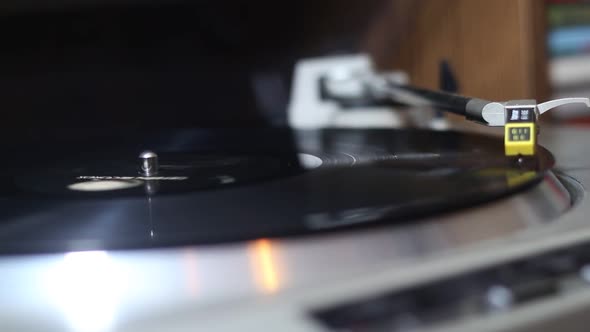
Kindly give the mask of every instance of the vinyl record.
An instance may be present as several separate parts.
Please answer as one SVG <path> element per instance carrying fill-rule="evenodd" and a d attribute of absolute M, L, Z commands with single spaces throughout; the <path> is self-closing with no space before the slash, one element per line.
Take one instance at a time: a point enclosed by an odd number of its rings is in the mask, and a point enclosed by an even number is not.
<path fill-rule="evenodd" d="M 504 157 L 502 139 L 466 133 L 422 130 L 331 130 L 314 131 L 262 130 L 183 130 L 150 132 L 86 133 L 78 137 L 70 132 L 47 136 L 42 133 L 19 137 L 18 147 L 9 151 L 11 163 L 5 164 L 0 181 L 0 253 L 28 253 L 99 249 L 143 248 L 230 242 L 266 237 L 297 236 L 385 223 L 419 222 L 421 217 L 482 203 L 517 192 L 537 183 L 554 163 L 549 152 L 540 147 L 536 157 L 525 159 Z M 160 166 L 157 174 L 145 175 L 139 171 L 138 154 L 147 148 L 158 154 Z"/>

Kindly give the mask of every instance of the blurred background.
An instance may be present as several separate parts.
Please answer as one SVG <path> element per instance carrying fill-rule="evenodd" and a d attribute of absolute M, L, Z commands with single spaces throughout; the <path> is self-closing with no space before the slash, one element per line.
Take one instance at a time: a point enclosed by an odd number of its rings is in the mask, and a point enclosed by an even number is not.
<path fill-rule="evenodd" d="M 49 2 L 37 0 L 7 0 L 0 3 L 0 26 L 2 30 L 0 48 L 0 97 L 9 125 L 33 125 L 151 126 L 259 126 L 267 123 L 284 124 L 294 66 L 299 60 L 313 57 L 366 52 L 372 55 L 379 70 L 402 70 L 407 73 L 411 84 L 434 89 L 439 88 L 439 63 L 446 59 L 455 72 L 462 94 L 495 100 L 534 98 L 543 101 L 553 97 L 590 95 L 590 0 L 391 0 L 259 1 L 61 0 Z M 551 113 L 555 121 L 587 121 L 585 112 L 565 110 Z"/>

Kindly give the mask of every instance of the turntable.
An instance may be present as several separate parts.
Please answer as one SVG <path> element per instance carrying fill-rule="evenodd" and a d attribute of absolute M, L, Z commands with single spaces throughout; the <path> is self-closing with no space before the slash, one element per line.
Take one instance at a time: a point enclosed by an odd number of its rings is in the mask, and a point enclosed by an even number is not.
<path fill-rule="evenodd" d="M 585 131 L 543 127 L 542 142 L 532 156 L 507 156 L 502 139 L 468 131 L 381 128 L 377 129 L 334 128 L 287 130 L 195 129 L 108 132 L 88 130 L 82 141 L 59 134 L 26 136 L 15 150 L 6 143 L 12 162 L 3 166 L 0 245 L 2 280 L 2 330 L 140 331 L 183 330 L 231 331 L 235 330 L 340 331 L 472 330 L 483 323 L 490 330 L 529 328 L 533 324 L 560 324 L 590 303 L 590 258 L 586 252 L 586 154 L 567 150 L 564 141 L 585 139 Z"/>
<path fill-rule="evenodd" d="M 97 38 L 96 44 L 76 44 L 67 62 L 52 53 L 48 67 L 6 85 L 1 100 L 14 109 L 14 125 L 0 133 L 0 150 L 4 155 L 0 170 L 0 331 L 16 331 L 361 331 L 585 331 L 585 314 L 590 308 L 590 202 L 585 192 L 590 184 L 590 155 L 587 147 L 577 144 L 590 138 L 585 130 L 539 124 L 539 115 L 562 104 L 589 104 L 585 97 L 537 103 L 533 100 L 497 102 L 411 87 L 403 73 L 376 73 L 367 56 L 340 56 L 298 60 L 285 125 L 263 121 L 249 111 L 260 108 L 271 114 L 279 93 L 252 101 L 240 87 L 280 86 L 263 74 L 256 76 L 214 53 L 201 54 L 181 37 L 157 39 L 157 47 L 137 37 L 137 49 L 125 48 L 125 54 L 94 52 L 117 49 L 122 41 Z M 172 15 L 155 7 L 142 8 L 146 17 L 168 17 L 157 37 L 193 28 L 191 20 L 176 22 L 186 14 L 181 5 Z M 131 17 L 130 22 L 147 24 L 123 9 L 89 14 L 79 21 L 103 22 L 102 17 Z M 213 29 L 216 33 L 208 48 L 236 32 L 205 24 L 198 31 Z M 30 121 L 41 125 L 22 129 L 18 124 L 34 109 L 53 105 Z M 441 111 L 456 113 L 481 124 L 451 123 L 440 116 Z M 136 26 L 117 21 L 123 31 L 136 38 Z M 211 66 L 191 63 L 193 58 L 218 61 Z M 244 60 L 249 65 L 262 66 L 256 55 Z M 180 118 L 197 105 L 199 116 Z M 181 49 L 177 58 L 161 50 L 169 48 Z M 68 98 L 57 98 L 62 87 L 69 87 Z M 205 7 L 198 15 L 206 24 L 209 11 Z M 22 85 L 30 88 L 35 98 L 26 98 Z M 139 50 L 156 49 L 147 60 Z M 198 80 L 195 73 L 203 74 L 210 89 Z M 183 89 L 207 98 L 197 101 Z M 100 117 L 85 116 L 100 108 Z M 21 48 L 25 59 L 36 59 Z M 234 111 L 237 104 L 244 107 L 244 113 Z M 225 45 L 230 51 L 241 43 Z M 85 62 L 73 61 L 83 53 Z M 213 111 L 231 109 L 222 115 Z"/>

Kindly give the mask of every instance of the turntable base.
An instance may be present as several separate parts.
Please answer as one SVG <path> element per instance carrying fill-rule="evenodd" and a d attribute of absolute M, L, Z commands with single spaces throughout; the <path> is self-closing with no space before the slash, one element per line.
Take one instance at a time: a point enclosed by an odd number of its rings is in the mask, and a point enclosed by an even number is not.
<path fill-rule="evenodd" d="M 156 236 L 150 250 L 103 250 L 100 246 L 115 246 L 121 233 L 138 241 L 126 248 L 146 246 L 150 238 L 149 218 L 135 218 L 118 202 L 132 199 L 142 203 L 142 211 L 149 211 L 149 199 L 152 200 L 154 231 L 172 229 L 180 210 L 161 209 L 178 195 L 166 192 L 152 196 L 132 190 L 113 199 L 91 194 L 88 198 L 57 197 L 68 204 L 90 207 L 97 203 L 120 208 L 98 209 L 89 212 L 101 214 L 92 223 L 80 223 L 75 229 L 72 214 L 58 213 L 59 205 L 30 213 L 46 222 L 38 236 L 31 235 L 16 248 L 35 248 L 29 251 L 49 252 L 60 250 L 56 243 L 72 248 L 49 254 L 4 256 L 0 259 L 0 289 L 5 300 L 0 302 L 0 330 L 38 331 L 332 331 L 334 321 L 319 318 L 318 314 L 348 305 L 395 295 L 441 281 L 500 267 L 520 270 L 522 263 L 507 266 L 508 262 L 555 253 L 590 240 L 590 229 L 586 223 L 589 203 L 582 186 L 590 185 L 590 178 L 578 167 L 564 173 L 543 167 L 552 163 L 539 162 L 524 171 L 535 175 L 513 188 L 510 174 L 523 174 L 522 165 L 517 166 L 503 157 L 482 162 L 483 156 L 495 156 L 491 151 L 501 147 L 501 141 L 476 135 L 451 134 L 446 137 L 473 138 L 474 140 L 436 140 L 431 137 L 417 146 L 428 146 L 432 140 L 445 143 L 435 145 L 439 151 L 425 150 L 397 164 L 391 160 L 366 158 L 359 165 L 339 164 L 346 158 L 338 153 L 348 149 L 354 157 L 363 153 L 373 155 L 376 142 L 383 142 L 380 149 L 402 155 L 403 150 L 394 150 L 395 134 L 372 136 L 352 131 L 303 133 L 293 139 L 298 145 L 298 151 L 320 157 L 324 164 L 318 167 L 317 159 L 306 157 L 301 169 L 287 176 L 271 177 L 259 183 L 237 183 L 227 187 L 201 188 L 184 192 L 179 196 L 206 197 L 209 193 L 252 192 L 253 188 L 289 188 L 284 183 L 298 183 L 299 180 L 315 174 L 342 174 L 331 179 L 342 179 L 342 175 L 355 175 L 373 186 L 392 180 L 382 176 L 411 168 L 419 177 L 457 185 L 456 179 L 467 180 L 461 174 L 472 174 L 468 182 L 492 191 L 496 199 L 469 207 L 431 210 L 433 205 L 423 205 L 424 214 L 403 221 L 394 209 L 355 209 L 351 213 L 337 213 L 342 207 L 332 201 L 333 197 L 314 194 L 318 188 L 315 181 L 303 181 L 299 184 L 301 191 L 289 191 L 279 198 L 277 191 L 265 197 L 269 203 L 260 209 L 260 216 L 278 218 L 273 225 L 279 225 L 281 220 L 298 221 L 294 233 L 276 233 L 276 237 L 258 237 L 251 232 L 252 240 L 176 246 L 171 242 L 159 242 Z M 525 331 L 531 321 L 545 322 L 587 304 L 590 307 L 590 294 L 582 282 L 507 312 L 463 311 L 437 317 L 436 326 L 423 319 L 422 311 L 407 311 L 412 319 L 402 321 L 421 331 L 472 331 L 484 320 L 491 331 Z M 322 189 L 364 205 L 368 202 L 383 203 L 387 197 L 350 196 L 359 181 Z M 482 154 L 481 158 L 434 158 L 435 154 L 460 146 L 464 154 Z M 331 207 L 323 223 L 302 223 L 314 207 Z M 64 239 L 80 239 L 79 234 L 106 242 L 77 242 L 81 248 L 94 248 L 93 251 L 75 251 L 76 242 L 59 242 Z M 298 218 L 277 211 L 296 202 L 309 209 L 296 215 Z M 385 195 L 413 191 L 415 188 L 383 186 Z M 43 197 L 47 192 L 21 189 L 24 199 Z M 557 149 L 559 165 L 568 167 L 568 151 Z M 13 245 L 19 243 L 6 235 L 2 240 L 11 245 L 2 247 L 5 252 L 18 252 Z M 193 223 L 204 223 L 208 214 L 191 210 Z M 252 227 L 252 219 L 236 216 L 233 224 Z M 248 195 L 235 196 L 233 205 L 248 205 Z M 494 280 L 480 279 L 481 290 L 494 286 Z M 343 145 L 336 144 L 339 132 L 351 139 Z M 317 236 L 308 236 L 311 224 L 323 232 Z M 462 170 L 458 175 L 452 171 L 457 165 L 452 163 L 460 159 Z M 567 141 L 571 132 L 563 131 L 555 136 Z M 447 195 L 450 192 L 432 187 L 428 192 Z M 584 155 L 574 154 L 578 159 L 574 164 L 582 168 Z M 113 241 L 100 232 L 110 227 Z M 189 231 L 186 244 L 198 237 Z M 228 225 L 209 223 L 210 230 Z M 295 194 L 307 193 L 298 202 Z M 432 165 L 454 165 L 453 167 L 430 167 Z M 24 218 L 26 210 L 13 218 Z M 2 227 L 16 227 L 5 221 Z M 170 248 L 153 248 L 161 244 Z M 134 228 L 124 223 L 133 221 Z M 138 233 L 126 233 L 126 228 Z"/>

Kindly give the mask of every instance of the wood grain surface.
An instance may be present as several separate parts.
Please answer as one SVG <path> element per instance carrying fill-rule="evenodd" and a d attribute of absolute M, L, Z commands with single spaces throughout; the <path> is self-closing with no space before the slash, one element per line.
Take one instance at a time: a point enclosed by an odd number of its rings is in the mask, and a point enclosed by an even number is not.
<path fill-rule="evenodd" d="M 429 88 L 438 88 L 438 64 L 443 59 L 448 60 L 457 74 L 463 94 L 496 100 L 532 98 L 544 100 L 550 95 L 547 73 L 547 61 L 545 39 L 545 5 L 543 0 L 402 0 L 392 2 L 388 9 L 375 24 L 368 39 L 367 47 L 375 56 L 380 67 L 390 69 L 401 69 L 407 71 L 413 84 Z"/>

